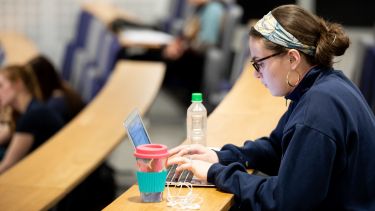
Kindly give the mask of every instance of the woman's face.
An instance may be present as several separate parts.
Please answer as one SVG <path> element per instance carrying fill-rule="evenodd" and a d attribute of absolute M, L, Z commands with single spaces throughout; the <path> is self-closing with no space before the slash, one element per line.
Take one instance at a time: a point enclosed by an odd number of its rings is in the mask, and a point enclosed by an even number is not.
<path fill-rule="evenodd" d="M 0 74 L 0 105 L 3 106 L 7 106 L 11 105 L 14 100 L 15 96 L 16 96 L 16 92 L 14 84 L 3 74 Z"/>
<path fill-rule="evenodd" d="M 291 87 L 287 86 L 286 79 L 287 74 L 291 67 L 287 53 L 282 53 L 275 56 L 273 56 L 257 63 L 259 67 L 259 73 L 254 69 L 254 76 L 260 79 L 263 84 L 268 88 L 273 96 L 285 96 L 291 91 Z M 251 37 L 250 36 L 249 43 L 251 57 L 251 61 L 256 61 L 274 54 L 279 52 L 274 52 L 265 48 L 263 39 Z"/>

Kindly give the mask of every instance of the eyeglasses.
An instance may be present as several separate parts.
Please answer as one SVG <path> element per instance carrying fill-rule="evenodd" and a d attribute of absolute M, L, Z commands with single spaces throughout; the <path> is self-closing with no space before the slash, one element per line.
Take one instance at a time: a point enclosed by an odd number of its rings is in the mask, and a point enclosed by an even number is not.
<path fill-rule="evenodd" d="M 252 60 L 251 63 L 254 68 L 258 73 L 260 69 L 259 61 L 260 62 L 261 62 L 270 58 L 281 54 L 282 53 L 283 53 L 283 51 L 281 52 L 275 53 L 273 54 L 257 60 Z"/>

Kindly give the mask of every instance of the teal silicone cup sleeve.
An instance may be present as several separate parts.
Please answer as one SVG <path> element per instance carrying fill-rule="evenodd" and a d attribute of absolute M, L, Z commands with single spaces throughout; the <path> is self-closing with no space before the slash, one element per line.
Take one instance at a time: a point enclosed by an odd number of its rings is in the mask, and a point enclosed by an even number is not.
<path fill-rule="evenodd" d="M 167 174 L 167 171 L 163 170 L 165 171 L 157 172 L 143 172 L 137 171 L 136 174 L 138 182 L 140 192 L 145 193 L 159 192 L 163 192 L 164 191 Z"/>

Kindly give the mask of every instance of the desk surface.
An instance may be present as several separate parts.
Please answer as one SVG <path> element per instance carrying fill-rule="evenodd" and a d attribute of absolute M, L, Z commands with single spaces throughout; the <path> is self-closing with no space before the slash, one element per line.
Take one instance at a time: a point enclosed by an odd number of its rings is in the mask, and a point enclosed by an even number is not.
<path fill-rule="evenodd" d="M 5 52 L 5 65 L 18 64 L 24 64 L 34 57 L 37 56 L 38 52 L 37 48 L 33 42 L 26 37 L 19 33 L 13 32 L 0 32 L 0 42 Z"/>
<path fill-rule="evenodd" d="M 263 136 L 267 136 L 273 130 L 282 114 L 286 111 L 285 101 L 284 98 L 279 98 L 273 97 L 265 87 L 255 78 L 247 67 L 243 72 L 233 88 L 220 104 L 208 118 L 208 130 L 207 145 L 210 146 L 220 147 L 228 143 L 232 143 L 238 145 L 242 145 L 245 140 L 252 139 Z M 138 186 L 134 185 L 108 206 L 104 210 L 161 210 L 166 209 L 166 202 L 150 204 L 140 203 L 140 199 Z M 194 188 L 194 192 L 203 197 L 203 202 L 201 210 L 228 210 L 233 202 L 233 195 L 221 192 L 214 188 Z M 166 195 L 164 191 L 164 200 Z"/>
<path fill-rule="evenodd" d="M 45 210 L 50 208 L 69 192 L 97 167 L 125 136 L 125 131 L 122 124 L 128 114 L 137 107 L 142 115 L 148 109 L 156 96 L 160 87 L 164 74 L 164 65 L 160 63 L 144 62 L 128 62 L 118 63 L 103 89 L 85 109 L 67 125 L 47 142 L 22 160 L 16 165 L 0 176 L 0 210 Z"/>

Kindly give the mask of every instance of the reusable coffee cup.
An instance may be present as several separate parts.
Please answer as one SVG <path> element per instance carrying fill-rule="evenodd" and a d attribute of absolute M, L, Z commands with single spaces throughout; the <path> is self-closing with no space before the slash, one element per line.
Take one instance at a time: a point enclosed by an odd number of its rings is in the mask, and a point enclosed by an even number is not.
<path fill-rule="evenodd" d="M 144 202 L 161 202 L 163 198 L 163 193 L 165 185 L 167 174 L 167 167 L 166 169 L 168 154 L 168 150 L 166 146 L 161 144 L 144 144 L 136 147 L 134 154 L 136 161 L 138 169 L 136 173 L 141 199 Z"/>

